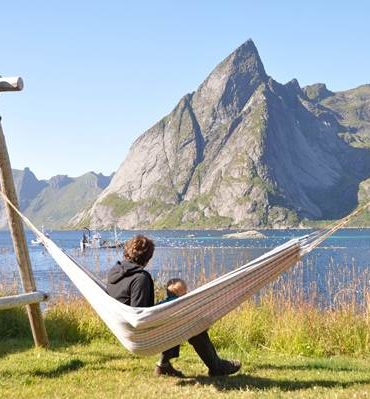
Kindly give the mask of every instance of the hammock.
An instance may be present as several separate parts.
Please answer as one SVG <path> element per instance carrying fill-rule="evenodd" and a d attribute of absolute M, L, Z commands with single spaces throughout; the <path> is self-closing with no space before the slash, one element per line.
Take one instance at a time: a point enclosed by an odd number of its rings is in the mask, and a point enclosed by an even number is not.
<path fill-rule="evenodd" d="M 337 230 L 342 227 L 355 215 L 364 209 L 368 204 L 358 209 L 350 215 L 340 221 L 312 234 L 293 239 L 250 262 L 190 292 L 176 300 L 148 308 L 131 307 L 123 304 L 106 294 L 105 284 L 87 270 L 34 226 L 29 219 L 19 212 L 4 194 L 0 191 L 5 200 L 17 213 L 42 242 L 49 253 L 64 271 L 112 332 L 123 345 L 130 351 L 139 355 L 150 355 L 161 352 L 181 343 L 207 329 L 216 321 L 234 309 L 268 283 L 274 280 L 283 272 L 287 270 L 298 262 L 302 256 L 309 252 Z"/>

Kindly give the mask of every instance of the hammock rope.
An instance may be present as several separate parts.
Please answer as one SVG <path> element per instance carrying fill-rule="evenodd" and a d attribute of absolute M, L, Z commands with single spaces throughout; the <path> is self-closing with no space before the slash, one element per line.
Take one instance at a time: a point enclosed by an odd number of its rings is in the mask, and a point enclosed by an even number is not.
<path fill-rule="evenodd" d="M 183 342 L 207 329 L 216 321 L 238 306 L 244 301 L 298 262 L 302 256 L 311 251 L 332 234 L 347 223 L 354 217 L 370 205 L 369 203 L 355 210 L 352 214 L 337 222 L 319 231 L 299 238 L 295 238 L 277 247 L 254 260 L 203 285 L 176 300 L 148 308 L 131 307 L 123 304 L 108 295 L 105 289 L 105 284 L 87 270 L 34 226 L 32 222 L 17 209 L 9 200 L 1 190 L 0 192 L 4 199 L 41 241 L 49 253 L 71 280 L 120 342 L 130 351 L 139 355 L 151 355 L 168 349 Z"/>

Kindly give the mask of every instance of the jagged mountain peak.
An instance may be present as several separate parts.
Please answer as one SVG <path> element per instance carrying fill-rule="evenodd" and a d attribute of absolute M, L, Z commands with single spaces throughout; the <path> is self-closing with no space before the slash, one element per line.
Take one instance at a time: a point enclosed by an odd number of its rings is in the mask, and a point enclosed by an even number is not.
<path fill-rule="evenodd" d="M 57 189 L 61 188 L 66 185 L 72 182 L 73 180 L 73 179 L 66 175 L 56 175 L 49 179 L 49 184 L 51 188 Z"/>
<path fill-rule="evenodd" d="M 261 83 L 267 82 L 268 78 L 257 50 L 252 40 L 249 40 L 240 46 L 220 63 L 216 67 L 205 80 L 194 94 L 192 101 L 192 106 L 199 122 L 200 126 L 203 130 L 207 129 L 209 120 L 213 114 L 218 114 L 222 117 L 228 115 L 235 115 L 241 111 L 249 99 Z"/>
<path fill-rule="evenodd" d="M 248 39 L 248 40 L 237 48 L 227 59 L 232 59 L 237 71 L 240 73 L 246 68 L 252 69 L 253 67 L 254 72 L 258 74 L 265 79 L 267 76 L 262 62 L 257 49 L 252 39 Z"/>
<path fill-rule="evenodd" d="M 289 88 L 290 88 L 297 92 L 301 92 L 302 90 L 297 79 L 294 78 L 285 84 L 286 87 Z"/>
<path fill-rule="evenodd" d="M 19 170 L 15 169 L 14 172 L 18 175 L 22 177 L 22 179 L 28 179 L 35 180 L 36 178 L 36 177 L 32 171 L 31 171 L 29 167 L 25 167 L 23 170 Z"/>
<path fill-rule="evenodd" d="M 256 47 L 251 39 L 248 40 L 237 48 L 228 56 L 214 68 L 201 87 L 216 78 L 221 78 L 222 81 L 227 81 L 233 76 L 235 79 L 244 77 L 247 75 L 249 79 L 257 78 L 258 76 L 261 80 L 265 80 L 267 77 L 264 67 Z"/>
<path fill-rule="evenodd" d="M 33 173 L 30 169 L 29 167 L 25 167 L 23 171 L 24 171 L 25 174 L 32 174 L 33 176 Z"/>
<path fill-rule="evenodd" d="M 107 187 L 112 178 L 113 174 L 110 176 L 106 176 L 101 173 L 97 173 L 93 171 L 90 171 L 81 176 L 75 179 L 77 180 L 82 184 L 84 184 L 90 186 L 97 187 L 103 189 Z"/>

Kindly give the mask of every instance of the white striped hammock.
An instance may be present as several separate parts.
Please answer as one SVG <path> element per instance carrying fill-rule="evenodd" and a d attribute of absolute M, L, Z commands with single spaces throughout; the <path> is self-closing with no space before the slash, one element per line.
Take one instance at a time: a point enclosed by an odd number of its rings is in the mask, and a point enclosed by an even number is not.
<path fill-rule="evenodd" d="M 168 349 L 183 342 L 207 329 L 216 321 L 234 309 L 268 283 L 273 281 L 283 272 L 287 270 L 298 262 L 302 256 L 309 252 L 337 230 L 346 224 L 353 216 L 361 211 L 364 207 L 358 209 L 352 214 L 323 230 L 298 238 L 293 239 L 250 262 L 190 292 L 174 301 L 147 308 L 131 307 L 123 304 L 108 295 L 105 290 L 105 285 L 40 231 L 22 214 L 15 207 L 3 194 L 4 199 L 16 211 L 26 224 L 42 242 L 49 253 L 64 271 L 112 332 L 123 345 L 130 351 L 139 355 L 151 355 Z"/>

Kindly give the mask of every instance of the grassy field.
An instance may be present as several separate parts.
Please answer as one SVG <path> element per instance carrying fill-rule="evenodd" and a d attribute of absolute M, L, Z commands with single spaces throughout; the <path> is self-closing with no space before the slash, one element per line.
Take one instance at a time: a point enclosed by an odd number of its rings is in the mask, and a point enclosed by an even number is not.
<path fill-rule="evenodd" d="M 368 398 L 370 394 L 370 357 L 369 318 L 367 312 L 359 312 L 351 306 L 333 311 L 322 311 L 302 305 L 294 307 L 290 304 L 284 306 L 266 297 L 260 304 L 249 302 L 214 325 L 210 332 L 219 352 L 223 357 L 240 359 L 244 366 L 236 376 L 208 378 L 206 369 L 188 343 L 182 346 L 180 358 L 173 363 L 186 374 L 187 378 L 157 377 L 152 374 L 157 356 L 140 358 L 127 352 L 112 336 L 89 307 L 83 301 L 60 302 L 51 305 L 45 316 L 51 343 L 49 350 L 33 348 L 26 316 L 22 310 L 0 311 L 0 398 L 200 398 L 204 399 L 217 397 L 240 398 Z"/>
<path fill-rule="evenodd" d="M 242 371 L 234 376 L 211 378 L 207 376 L 207 371 L 188 345 L 184 345 L 181 356 L 174 364 L 186 374 L 187 378 L 155 377 L 152 370 L 157 357 L 139 358 L 130 354 L 117 344 L 104 341 L 93 341 L 88 344 L 65 345 L 54 342 L 50 350 L 32 349 L 31 341 L 7 340 L 0 343 L 0 393 L 2 398 L 187 398 L 200 398 L 205 399 L 215 397 L 242 398 L 367 398 L 370 394 L 370 372 L 369 357 L 350 357 L 310 358 L 297 355 L 289 355 L 274 353 L 264 350 L 245 352 L 222 350 L 222 355 L 241 358 L 243 365 Z"/>

